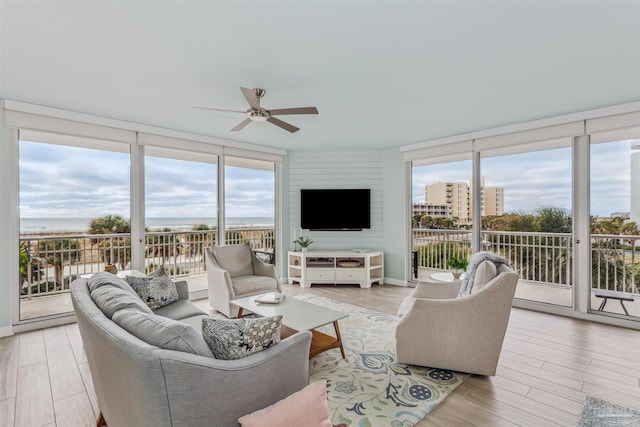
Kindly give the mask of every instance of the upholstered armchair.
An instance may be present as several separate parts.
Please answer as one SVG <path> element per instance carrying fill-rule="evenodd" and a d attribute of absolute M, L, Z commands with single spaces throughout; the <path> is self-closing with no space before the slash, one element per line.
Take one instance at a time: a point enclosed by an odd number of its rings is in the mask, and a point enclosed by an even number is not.
<path fill-rule="evenodd" d="M 495 375 L 498 362 L 510 314 L 518 277 L 512 269 L 503 264 L 496 266 L 491 261 L 484 261 L 478 268 L 470 295 L 457 297 L 462 282 L 458 280 L 448 283 L 424 282 L 418 283 L 412 294 L 403 301 L 398 312 L 398 322 L 396 330 L 397 362 L 483 375 Z"/>
<path fill-rule="evenodd" d="M 248 244 L 242 245 L 212 246 L 206 249 L 206 261 L 209 303 L 210 307 L 224 314 L 228 317 L 237 317 L 238 308 L 229 302 L 234 299 L 276 291 L 280 293 L 281 289 L 274 265 L 265 263 L 256 257 Z"/>

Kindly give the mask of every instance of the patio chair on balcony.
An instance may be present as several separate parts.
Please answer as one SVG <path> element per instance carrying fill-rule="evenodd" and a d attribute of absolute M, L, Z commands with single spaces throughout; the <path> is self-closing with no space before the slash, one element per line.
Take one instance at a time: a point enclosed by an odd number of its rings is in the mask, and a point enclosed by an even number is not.
<path fill-rule="evenodd" d="M 398 323 L 396 329 L 396 350 L 398 363 L 402 363 L 483 375 L 495 375 L 499 357 L 511 310 L 512 303 L 519 276 L 505 264 L 492 267 L 492 272 L 482 272 L 480 280 L 474 282 L 469 295 L 458 296 L 462 281 L 457 280 L 447 283 L 422 282 L 417 285 L 412 294 L 403 301 L 398 312 Z"/>
<path fill-rule="evenodd" d="M 222 313 L 228 317 L 235 318 L 238 313 L 238 307 L 229 302 L 234 299 L 270 292 L 282 292 L 274 265 L 263 262 L 257 257 L 248 244 L 240 245 L 212 246 L 206 249 L 206 259 L 209 302 L 210 307 Z"/>

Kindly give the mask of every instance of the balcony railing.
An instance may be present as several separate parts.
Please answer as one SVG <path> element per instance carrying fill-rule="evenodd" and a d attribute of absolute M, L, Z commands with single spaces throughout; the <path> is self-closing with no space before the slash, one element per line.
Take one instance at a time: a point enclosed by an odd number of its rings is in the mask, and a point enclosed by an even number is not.
<path fill-rule="evenodd" d="M 496 253 L 506 258 L 519 275 L 521 280 L 554 286 L 569 287 L 573 286 L 572 265 L 572 241 L 570 233 L 538 233 L 491 231 L 482 231 L 482 249 Z M 592 264 L 592 287 L 596 289 L 616 290 L 640 295 L 640 253 L 636 253 L 636 249 L 640 247 L 640 236 L 612 235 L 595 235 L 591 235 Z M 447 270 L 447 259 L 453 257 L 468 257 L 471 252 L 471 231 L 449 230 L 413 229 L 413 236 L 418 266 L 433 269 Z"/>
<path fill-rule="evenodd" d="M 104 270 L 107 264 L 114 264 L 120 270 L 131 268 L 131 242 L 129 234 L 58 234 L 60 235 L 24 236 L 20 238 L 20 290 L 22 299 L 67 292 L 72 281 L 82 275 L 92 274 Z M 205 273 L 205 248 L 216 244 L 216 230 L 193 231 L 147 232 L 145 236 L 145 270 L 149 272 L 161 266 L 174 278 Z M 225 231 L 226 244 L 243 244 L 248 242 L 253 249 L 267 255 L 274 253 L 274 241 L 275 231 L 273 227 L 251 227 L 247 228 L 230 228 Z"/>
<path fill-rule="evenodd" d="M 105 234 L 101 235 L 77 234 L 48 236 L 25 236 L 20 238 L 20 289 L 23 298 L 68 292 L 70 282 L 81 275 L 103 271 L 107 264 L 115 264 L 119 270 L 131 268 L 131 247 L 129 234 Z M 485 231 L 481 233 L 483 249 L 503 255 L 516 270 L 522 280 L 559 287 L 571 287 L 573 283 L 571 267 L 573 249 L 571 235 L 566 233 L 537 233 Z M 145 269 L 149 272 L 162 265 L 173 278 L 205 273 L 204 249 L 216 243 L 216 232 L 211 230 L 197 231 L 148 232 L 145 236 Z M 640 254 L 634 250 L 640 246 L 640 236 L 592 235 L 592 287 L 640 294 Z M 439 270 L 447 270 L 447 260 L 453 256 L 468 257 L 471 252 L 471 232 L 466 230 L 448 230 L 414 229 L 413 234 L 418 266 Z M 274 229 L 270 227 L 251 227 L 225 230 L 227 244 L 250 243 L 253 250 L 274 254 Z"/>
<path fill-rule="evenodd" d="M 506 258 L 519 275 L 520 279 L 545 284 L 570 287 L 572 285 L 571 264 L 571 233 L 546 233 L 498 232 L 484 231 L 482 235 L 483 250 L 496 253 Z"/>

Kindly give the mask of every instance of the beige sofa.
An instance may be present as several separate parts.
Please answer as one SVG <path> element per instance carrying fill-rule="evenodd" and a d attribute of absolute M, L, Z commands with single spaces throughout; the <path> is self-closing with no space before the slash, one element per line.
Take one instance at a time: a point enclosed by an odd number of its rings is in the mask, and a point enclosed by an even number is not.
<path fill-rule="evenodd" d="M 399 319 L 396 330 L 397 362 L 483 375 L 495 375 L 499 357 L 510 314 L 518 276 L 512 269 L 503 264 L 497 268 L 497 275 L 486 283 L 475 284 L 471 295 L 458 297 L 461 282 L 442 283 L 422 282 L 417 285 L 412 294 L 403 301 L 398 312 Z"/>
<path fill-rule="evenodd" d="M 239 417 L 270 405 L 301 389 L 308 384 L 308 361 L 311 333 L 307 331 L 297 333 L 264 350 L 241 359 L 233 360 L 216 360 L 203 339 L 200 326 L 206 314 L 188 300 L 187 282 L 176 282 L 180 299 L 153 312 L 145 306 L 126 282 L 109 273 L 99 273 L 88 279 L 75 280 L 71 286 L 71 297 L 89 365 L 100 410 L 109 427 L 178 427 L 198 426 L 237 427 Z"/>

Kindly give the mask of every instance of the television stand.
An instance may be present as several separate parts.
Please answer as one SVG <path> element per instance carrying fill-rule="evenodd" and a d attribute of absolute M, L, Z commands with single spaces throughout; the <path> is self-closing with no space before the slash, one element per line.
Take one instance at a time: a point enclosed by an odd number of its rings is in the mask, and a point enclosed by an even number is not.
<path fill-rule="evenodd" d="M 310 251 L 306 252 L 288 251 L 288 284 L 298 283 L 302 288 L 309 288 L 313 283 L 320 284 L 357 284 L 362 288 L 370 288 L 373 283 L 382 284 L 384 276 L 384 260 L 382 251 L 365 251 L 361 252 L 351 251 Z"/>

